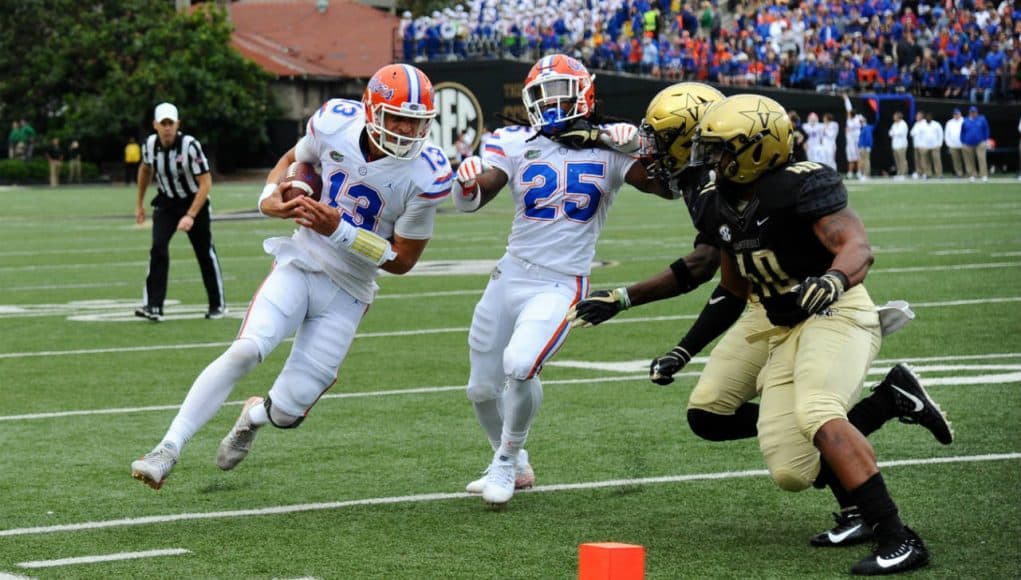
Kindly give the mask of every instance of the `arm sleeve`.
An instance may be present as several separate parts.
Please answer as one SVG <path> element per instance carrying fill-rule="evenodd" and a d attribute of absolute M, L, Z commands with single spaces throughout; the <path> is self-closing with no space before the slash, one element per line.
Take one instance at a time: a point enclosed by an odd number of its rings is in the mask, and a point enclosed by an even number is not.
<path fill-rule="evenodd" d="M 738 320 L 744 310 L 746 301 L 731 293 L 721 286 L 717 286 L 708 302 L 693 325 L 677 345 L 693 356 L 723 333 Z"/>
<path fill-rule="evenodd" d="M 299 140 L 295 147 L 295 155 L 297 161 L 318 165 L 320 161 L 314 140 L 310 135 L 306 135 Z"/>

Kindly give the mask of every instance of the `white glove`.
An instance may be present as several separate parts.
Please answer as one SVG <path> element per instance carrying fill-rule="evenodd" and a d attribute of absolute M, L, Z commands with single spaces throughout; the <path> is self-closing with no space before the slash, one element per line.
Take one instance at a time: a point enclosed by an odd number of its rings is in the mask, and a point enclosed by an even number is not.
<path fill-rule="evenodd" d="M 641 149 L 641 140 L 639 136 L 639 131 L 637 127 L 628 123 L 615 123 L 602 127 L 604 137 L 601 137 L 601 141 L 608 146 L 620 152 L 630 155 L 637 155 Z"/>
<path fill-rule="evenodd" d="M 472 199 L 478 194 L 477 183 L 477 177 L 484 171 L 485 167 L 481 158 L 477 156 L 470 156 L 462 161 L 458 167 L 456 178 L 461 185 L 461 196 L 467 199 Z"/>

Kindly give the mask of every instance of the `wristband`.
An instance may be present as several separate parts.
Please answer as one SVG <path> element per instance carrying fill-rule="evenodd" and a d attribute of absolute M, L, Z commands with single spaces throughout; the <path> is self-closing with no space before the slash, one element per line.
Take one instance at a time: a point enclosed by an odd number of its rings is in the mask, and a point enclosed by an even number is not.
<path fill-rule="evenodd" d="M 845 291 L 849 288 L 850 284 L 848 277 L 842 272 L 838 270 L 834 269 L 830 269 L 825 273 L 837 279 L 842 286 L 838 289 L 841 293 Z"/>

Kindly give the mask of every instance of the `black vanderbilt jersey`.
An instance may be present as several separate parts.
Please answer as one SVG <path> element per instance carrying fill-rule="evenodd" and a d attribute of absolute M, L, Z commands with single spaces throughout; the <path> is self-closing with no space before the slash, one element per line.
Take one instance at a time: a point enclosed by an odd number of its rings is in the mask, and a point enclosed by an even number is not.
<path fill-rule="evenodd" d="M 760 178 L 756 183 L 741 187 L 754 189 L 755 194 L 742 210 L 735 209 L 719 189 L 735 185 L 710 184 L 701 191 L 693 208 L 698 214 L 693 216 L 698 231 L 713 238 L 711 243 L 733 255 L 742 276 L 750 282 L 753 291 L 761 300 L 772 324 L 791 327 L 808 317 L 798 306 L 793 288 L 808 276 L 820 276 L 830 269 L 834 256 L 819 240 L 813 230 L 813 223 L 821 217 L 837 212 L 847 206 L 847 192 L 838 173 L 823 165 L 811 162 L 790 163 Z"/>

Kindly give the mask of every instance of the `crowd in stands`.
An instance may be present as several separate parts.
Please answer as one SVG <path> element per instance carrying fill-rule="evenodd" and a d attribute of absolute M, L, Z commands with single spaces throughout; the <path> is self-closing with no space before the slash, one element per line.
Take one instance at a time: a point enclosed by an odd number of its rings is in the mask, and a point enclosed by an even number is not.
<path fill-rule="evenodd" d="M 727 85 L 789 87 L 836 92 L 906 92 L 924 96 L 969 99 L 973 102 L 1021 99 L 1021 2 L 970 0 L 803 0 L 686 1 L 676 0 L 469 0 L 466 4 L 417 16 L 405 11 L 397 32 L 400 57 L 407 62 L 484 58 L 511 58 L 532 61 L 552 52 L 571 54 L 593 69 L 625 72 L 672 80 L 701 80 Z"/>

